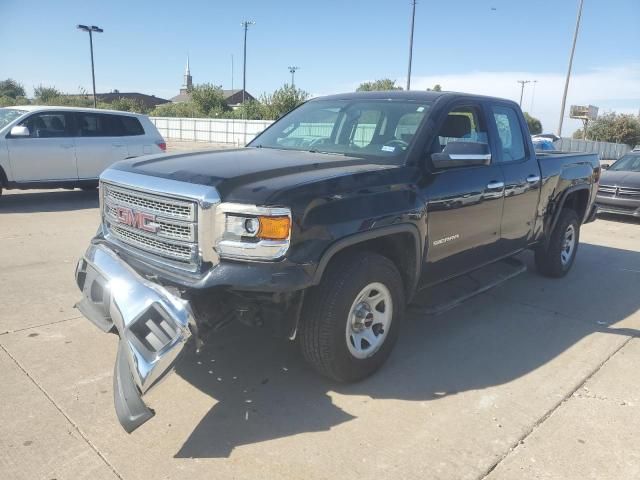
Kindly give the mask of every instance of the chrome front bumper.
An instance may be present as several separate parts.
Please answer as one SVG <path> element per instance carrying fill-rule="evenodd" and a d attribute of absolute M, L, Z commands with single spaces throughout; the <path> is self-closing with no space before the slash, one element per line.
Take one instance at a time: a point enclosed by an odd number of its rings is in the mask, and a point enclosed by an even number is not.
<path fill-rule="evenodd" d="M 171 293 L 165 288 L 142 277 L 118 257 L 116 253 L 104 245 L 92 244 L 78 264 L 76 270 L 76 281 L 84 297 L 76 306 L 89 320 L 105 332 L 115 331 L 120 338 L 114 374 L 114 402 L 119 421 L 125 430 L 130 433 L 152 417 L 155 413 L 145 405 L 141 396 L 160 381 L 173 367 L 186 342 L 191 335 L 191 328 L 195 328 L 194 316 L 187 302 Z"/>

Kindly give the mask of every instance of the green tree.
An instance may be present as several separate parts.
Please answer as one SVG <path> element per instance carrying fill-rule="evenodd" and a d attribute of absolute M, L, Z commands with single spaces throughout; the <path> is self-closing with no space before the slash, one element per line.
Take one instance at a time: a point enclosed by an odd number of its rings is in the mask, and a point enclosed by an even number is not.
<path fill-rule="evenodd" d="M 54 104 L 58 104 L 62 101 L 61 97 L 64 95 L 59 90 L 54 87 L 48 87 L 41 84 L 40 86 L 34 87 L 34 93 L 35 103 L 47 105 Z"/>
<path fill-rule="evenodd" d="M 242 104 L 236 109 L 233 112 L 233 117 L 238 119 L 261 120 L 270 118 L 270 113 L 268 108 L 262 103 L 258 101 L 254 100 L 250 100 Z"/>
<path fill-rule="evenodd" d="M 108 104 L 105 108 L 121 111 L 131 112 L 138 113 L 147 114 L 151 109 L 147 107 L 140 101 L 136 99 L 130 98 L 124 98 L 120 97 Z"/>
<path fill-rule="evenodd" d="M 221 87 L 209 83 L 205 83 L 193 87 L 190 91 L 191 101 L 201 113 L 202 115 L 210 117 L 220 117 L 226 112 L 230 110 L 225 100 L 222 89 Z"/>
<path fill-rule="evenodd" d="M 6 97 L 16 99 L 19 97 L 26 97 L 25 89 L 22 84 L 10 78 L 6 79 L 7 80 L 0 81 L 0 97 Z"/>
<path fill-rule="evenodd" d="M 589 124 L 587 130 L 587 139 L 592 140 L 621 143 L 633 146 L 640 143 L 640 119 L 633 115 L 627 114 L 619 114 L 612 112 L 600 116 Z"/>
<path fill-rule="evenodd" d="M 441 92 L 442 90 L 442 88 L 440 84 L 435 84 L 433 88 L 427 88 L 427 91 Z"/>
<path fill-rule="evenodd" d="M 398 90 L 402 90 L 402 86 L 396 85 L 396 81 L 386 78 L 385 79 L 381 79 L 370 82 L 365 82 L 360 84 L 356 90 L 357 91 L 383 91 Z"/>
<path fill-rule="evenodd" d="M 265 110 L 265 119 L 276 119 L 287 113 L 306 101 L 310 97 L 309 93 L 288 84 L 285 84 L 284 86 L 276 90 L 271 94 L 262 96 L 261 101 Z"/>
<path fill-rule="evenodd" d="M 542 133 L 543 129 L 542 130 L 542 125 L 540 120 L 532 116 L 528 112 L 523 112 L 524 116 L 529 128 L 530 134 L 534 135 Z"/>
<path fill-rule="evenodd" d="M 156 106 L 150 113 L 151 116 L 164 117 L 178 117 L 193 118 L 202 116 L 201 112 L 193 102 L 185 102 L 183 103 L 168 103 Z"/>

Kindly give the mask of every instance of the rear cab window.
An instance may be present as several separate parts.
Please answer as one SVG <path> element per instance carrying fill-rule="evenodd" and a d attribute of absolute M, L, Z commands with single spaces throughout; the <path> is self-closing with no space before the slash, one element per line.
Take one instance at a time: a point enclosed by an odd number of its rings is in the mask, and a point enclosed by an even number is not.
<path fill-rule="evenodd" d="M 491 116 L 495 124 L 498 135 L 497 141 L 501 156 L 501 161 L 505 163 L 523 161 L 526 157 L 526 152 L 523 135 L 519 118 L 516 110 L 510 107 L 501 105 L 492 105 L 492 112 Z"/>

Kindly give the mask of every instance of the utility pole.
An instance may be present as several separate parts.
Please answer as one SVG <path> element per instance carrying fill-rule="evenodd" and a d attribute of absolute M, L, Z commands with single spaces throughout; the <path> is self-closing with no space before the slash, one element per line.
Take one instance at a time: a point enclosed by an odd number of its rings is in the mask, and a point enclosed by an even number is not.
<path fill-rule="evenodd" d="M 243 61 L 243 83 L 242 104 L 246 103 L 245 102 L 246 86 L 246 57 L 247 37 L 247 33 L 249 25 L 255 25 L 255 21 L 248 21 L 246 20 L 241 23 L 244 29 L 244 38 Z"/>
<path fill-rule="evenodd" d="M 530 110 L 530 114 L 533 115 L 533 111 L 534 105 L 535 95 L 536 85 L 538 82 L 537 80 L 533 80 L 533 88 L 532 93 Z"/>
<path fill-rule="evenodd" d="M 291 72 L 291 82 L 292 88 L 295 88 L 295 84 L 294 80 L 295 72 L 300 69 L 299 68 L 298 66 L 290 66 L 288 67 L 290 74 Z"/>
<path fill-rule="evenodd" d="M 413 41 L 414 36 L 415 16 L 416 6 L 417 0 L 412 0 L 412 7 L 411 24 L 410 31 L 409 52 L 408 69 L 406 89 L 407 91 L 410 90 L 411 80 L 412 61 Z"/>
<path fill-rule="evenodd" d="M 583 0 L 579 0 L 579 5 L 571 51 L 569 61 L 567 73 L 561 105 L 561 109 L 557 136 L 562 137 L 562 131 L 564 114 L 566 106 L 566 99 L 568 91 L 569 84 L 576 44 L 578 35 L 582 12 L 583 6 Z"/>
<path fill-rule="evenodd" d="M 522 107 L 522 103 L 523 99 L 524 88 L 527 83 L 530 83 L 530 80 L 519 80 L 516 82 L 521 84 L 521 93 L 519 105 Z"/>
<path fill-rule="evenodd" d="M 91 66 L 92 76 L 93 94 L 94 108 L 97 108 L 97 103 L 95 81 L 94 58 L 93 52 L 92 32 L 101 33 L 105 30 L 94 25 L 90 26 L 84 25 L 77 25 L 78 29 L 89 33 L 90 44 Z"/>

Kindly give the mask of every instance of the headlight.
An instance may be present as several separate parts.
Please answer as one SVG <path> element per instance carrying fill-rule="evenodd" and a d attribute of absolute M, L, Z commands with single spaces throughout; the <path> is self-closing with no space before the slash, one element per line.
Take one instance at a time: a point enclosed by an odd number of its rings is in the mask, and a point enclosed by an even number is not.
<path fill-rule="evenodd" d="M 217 208 L 217 224 L 224 227 L 220 230 L 216 244 L 216 250 L 220 257 L 226 258 L 252 260 L 276 260 L 284 256 L 289 247 L 291 232 L 291 211 L 286 208 L 264 207 L 240 204 L 222 203 Z"/>

